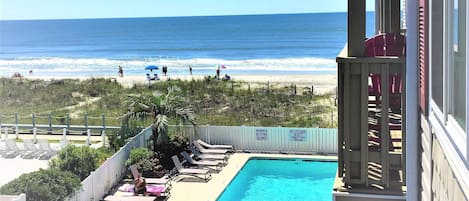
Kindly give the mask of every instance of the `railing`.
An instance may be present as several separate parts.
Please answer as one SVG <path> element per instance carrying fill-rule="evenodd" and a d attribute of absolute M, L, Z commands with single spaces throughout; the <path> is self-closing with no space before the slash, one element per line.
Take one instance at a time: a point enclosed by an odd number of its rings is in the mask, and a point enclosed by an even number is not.
<path fill-rule="evenodd" d="M 230 144 L 234 146 L 235 150 L 249 152 L 283 153 L 326 154 L 337 154 L 337 129 L 319 128 L 295 128 L 273 127 L 256 127 L 234 126 L 198 126 L 195 128 L 191 126 L 172 126 L 171 130 L 186 136 L 191 140 L 197 139 L 201 139 L 209 143 L 220 144 Z"/>
<path fill-rule="evenodd" d="M 22 194 L 18 195 L 0 195 L 0 201 L 26 201 L 26 196 L 25 194 Z"/>
<path fill-rule="evenodd" d="M 120 127 L 107 125 L 106 119 L 110 119 L 114 120 L 118 118 L 107 117 L 103 114 L 97 117 L 88 116 L 86 113 L 82 118 L 75 119 L 81 121 L 72 121 L 72 120 L 69 114 L 62 116 L 54 116 L 50 113 L 41 115 L 34 113 L 30 115 L 18 115 L 18 113 L 11 114 L 13 115 L 0 114 L 0 132 L 4 132 L 6 128 L 13 128 L 11 129 L 6 129 L 6 131 L 13 134 L 26 133 L 32 133 L 34 128 L 36 128 L 37 132 L 43 134 L 61 134 L 63 129 L 66 129 L 67 134 L 73 134 L 80 135 L 90 130 L 95 131 L 92 133 L 101 133 L 106 130 L 120 129 Z M 90 125 L 91 123 L 97 124 L 99 125 Z"/>
<path fill-rule="evenodd" d="M 81 182 L 82 186 L 81 190 L 77 192 L 69 198 L 69 201 L 97 200 L 101 200 L 106 193 L 109 192 L 114 185 L 119 182 L 119 181 L 126 170 L 125 162 L 128 158 L 131 150 L 135 148 L 147 146 L 150 136 L 151 138 L 152 131 L 150 127 L 148 127 L 135 136 L 118 151 L 112 156 L 105 161 L 99 168 L 94 171 L 86 178 Z"/>
<path fill-rule="evenodd" d="M 338 86 L 339 90 L 338 97 L 339 102 L 338 106 L 339 118 L 338 134 L 339 160 L 339 177 L 344 177 L 344 181 L 347 185 L 354 184 L 370 185 L 377 184 L 388 188 L 392 179 L 389 171 L 394 168 L 401 169 L 405 177 L 405 99 L 405 57 L 348 57 L 343 53 L 337 57 L 338 69 Z M 372 75 L 379 77 L 379 92 L 371 95 L 370 92 L 373 88 L 369 86 Z M 392 144 L 399 139 L 401 144 L 400 150 L 395 151 Z M 396 132 L 399 136 L 394 140 L 391 134 Z M 371 176 L 378 179 L 371 181 Z M 375 172 L 369 170 L 381 169 Z"/>

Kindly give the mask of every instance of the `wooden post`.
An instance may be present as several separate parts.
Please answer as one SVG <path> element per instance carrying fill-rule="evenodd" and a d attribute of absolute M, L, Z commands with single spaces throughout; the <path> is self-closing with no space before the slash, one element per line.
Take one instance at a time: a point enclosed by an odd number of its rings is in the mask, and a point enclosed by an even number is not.
<path fill-rule="evenodd" d="M 105 130 L 102 130 L 102 146 L 105 147 L 106 143 L 106 135 Z"/>
<path fill-rule="evenodd" d="M 70 115 L 68 112 L 66 115 L 66 122 L 67 128 L 66 126 L 67 129 L 67 133 L 69 131 L 70 127 Z"/>
<path fill-rule="evenodd" d="M 267 93 L 269 93 L 270 89 L 270 84 L 268 80 L 267 85 Z"/>
<path fill-rule="evenodd" d="M 18 136 L 19 134 L 18 119 L 18 115 L 16 111 L 15 113 L 15 129 L 16 139 L 17 139 L 20 137 Z"/>
<path fill-rule="evenodd" d="M 102 113 L 102 125 L 104 131 L 106 128 L 105 115 L 106 114 Z"/>
<path fill-rule="evenodd" d="M 52 133 L 52 118 L 51 113 L 48 113 L 48 122 L 49 128 L 48 129 L 49 133 Z"/>
<path fill-rule="evenodd" d="M 32 113 L 32 124 L 33 130 L 36 126 L 34 125 L 36 125 L 35 118 L 35 113 Z"/>
<path fill-rule="evenodd" d="M 347 34 L 348 44 L 347 49 L 348 47 L 348 56 L 353 57 L 358 57 L 365 56 L 365 49 L 364 45 L 365 37 L 365 30 L 366 28 L 365 23 L 366 21 L 365 0 L 348 0 L 348 29 Z"/>
<path fill-rule="evenodd" d="M 91 145 L 91 139 L 90 141 L 91 135 L 91 130 L 89 129 L 87 129 L 87 135 L 86 144 L 87 146 Z"/>
<path fill-rule="evenodd" d="M 37 141 L 37 128 L 35 127 L 33 127 L 33 142 L 36 143 Z"/>
<path fill-rule="evenodd" d="M 248 92 L 252 91 L 251 90 L 250 83 L 248 83 Z"/>
<path fill-rule="evenodd" d="M 311 85 L 311 94 L 314 95 L 314 85 Z"/>
<path fill-rule="evenodd" d="M 84 123 L 85 129 L 88 129 L 88 115 L 89 114 L 85 113 L 84 118 Z"/>
<path fill-rule="evenodd" d="M 5 139 L 8 139 L 8 127 L 4 127 L 4 131 L 6 131 L 4 133 Z"/>
<path fill-rule="evenodd" d="M 297 87 L 295 83 L 294 88 L 294 93 L 296 96 L 297 92 Z"/>

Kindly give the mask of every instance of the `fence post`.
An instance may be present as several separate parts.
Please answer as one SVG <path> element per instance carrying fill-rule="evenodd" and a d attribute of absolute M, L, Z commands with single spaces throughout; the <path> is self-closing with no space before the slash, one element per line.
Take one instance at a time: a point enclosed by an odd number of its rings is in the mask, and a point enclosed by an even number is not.
<path fill-rule="evenodd" d="M 105 130 L 102 130 L 102 146 L 105 147 L 106 143 L 106 135 Z"/>
<path fill-rule="evenodd" d="M 63 128 L 63 139 L 66 140 L 67 129 L 65 128 Z"/>
<path fill-rule="evenodd" d="M 69 129 L 70 131 L 70 115 L 68 112 L 66 115 L 66 122 L 67 128 L 66 126 L 68 132 Z"/>
<path fill-rule="evenodd" d="M 311 94 L 314 95 L 314 85 L 311 85 Z"/>
<path fill-rule="evenodd" d="M 5 134 L 5 139 L 8 139 L 8 127 L 4 127 L 4 132 L 5 130 L 4 136 Z"/>
<path fill-rule="evenodd" d="M 84 123 L 85 129 L 88 129 L 88 115 L 89 114 L 85 113 L 84 118 Z"/>
<path fill-rule="evenodd" d="M 18 120 L 18 114 L 19 113 L 15 112 L 15 129 L 16 139 L 20 138 L 19 137 L 18 134 L 19 136 Z"/>
<path fill-rule="evenodd" d="M 49 130 L 48 128 L 49 133 L 52 133 L 52 118 L 51 113 L 48 113 L 48 118 Z"/>
<path fill-rule="evenodd" d="M 268 80 L 267 85 L 267 89 L 266 93 L 269 93 L 270 89 L 270 84 Z"/>
<path fill-rule="evenodd" d="M 91 139 L 90 141 L 91 134 L 91 130 L 89 129 L 87 129 L 87 137 L 86 144 L 87 146 L 91 145 Z"/>
<path fill-rule="evenodd" d="M 102 113 L 102 122 L 103 132 L 106 128 L 105 115 L 106 114 Z"/>
<path fill-rule="evenodd" d="M 36 117 L 35 113 L 32 113 L 32 127 L 35 128 L 36 126 L 35 115 Z"/>
<path fill-rule="evenodd" d="M 294 93 L 296 96 L 297 92 L 297 85 L 295 83 L 294 88 Z"/>
<path fill-rule="evenodd" d="M 35 144 L 37 141 L 37 128 L 35 127 L 33 127 L 33 140 Z"/>
<path fill-rule="evenodd" d="M 250 83 L 248 83 L 248 92 L 252 91 L 251 90 Z"/>

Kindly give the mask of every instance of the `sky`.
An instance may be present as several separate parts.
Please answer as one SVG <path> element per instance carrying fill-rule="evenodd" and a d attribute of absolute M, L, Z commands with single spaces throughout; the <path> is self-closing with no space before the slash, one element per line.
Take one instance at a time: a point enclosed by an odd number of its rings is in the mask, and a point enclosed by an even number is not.
<path fill-rule="evenodd" d="M 0 0 L 0 20 L 7 20 L 36 19 L 69 19 L 92 18 L 117 18 L 140 17 L 161 17 L 186 16 L 237 15 L 262 14 L 297 13 L 336 12 L 345 12 L 347 9 L 347 0 Z M 367 10 L 374 10 L 374 0 L 367 0 Z"/>

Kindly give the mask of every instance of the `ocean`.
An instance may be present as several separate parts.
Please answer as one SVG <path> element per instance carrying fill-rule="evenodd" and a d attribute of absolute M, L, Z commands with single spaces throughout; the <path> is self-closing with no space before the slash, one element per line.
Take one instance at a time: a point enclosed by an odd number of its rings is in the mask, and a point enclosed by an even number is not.
<path fill-rule="evenodd" d="M 144 66 L 151 65 L 164 66 L 168 66 L 169 75 L 188 75 L 188 65 L 192 66 L 195 75 L 213 75 L 217 65 L 224 65 L 223 74 L 332 74 L 336 72 L 335 58 L 346 43 L 347 13 L 315 13 L 310 14 L 245 15 L 239 16 L 177 17 L 143 18 L 93 19 L 59 20 L 32 20 L 10 21 L 0 20 L 0 76 L 11 76 L 15 71 L 27 76 L 30 69 L 34 76 L 116 76 L 118 66 L 123 66 L 125 75 L 145 75 Z M 371 36 L 373 32 L 373 13 L 367 13 L 367 35 Z"/>

